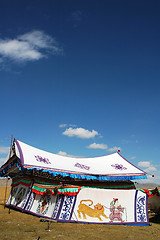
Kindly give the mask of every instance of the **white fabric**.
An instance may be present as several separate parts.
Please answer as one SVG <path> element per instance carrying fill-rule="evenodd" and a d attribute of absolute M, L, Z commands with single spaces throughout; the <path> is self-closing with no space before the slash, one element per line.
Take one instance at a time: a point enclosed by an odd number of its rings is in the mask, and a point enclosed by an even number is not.
<path fill-rule="evenodd" d="M 99 222 L 108 223 L 112 221 L 112 206 L 115 205 L 116 210 L 115 208 L 114 212 L 118 212 L 121 217 L 121 221 L 119 218 L 119 220 L 113 217 L 113 222 L 135 222 L 135 198 L 136 190 L 107 190 L 86 188 L 81 190 L 77 197 L 76 203 L 74 209 L 74 213 L 76 213 L 72 215 L 72 219 L 76 221 L 78 219 L 79 222 Z M 123 210 L 123 212 L 118 211 L 118 210 L 119 205 Z M 138 193 L 142 196 L 146 197 L 145 193 Z M 146 211 L 146 207 L 144 207 L 144 212 L 145 216 L 147 215 Z M 96 209 L 95 211 L 97 203 L 99 205 L 97 210 L 96 212 Z M 103 205 L 103 211 L 97 211 L 102 208 Z M 118 199 L 117 200 L 114 205 L 114 199 Z M 145 200 L 144 203 L 146 203 Z M 146 220 L 147 222 L 147 217 Z"/>
<path fill-rule="evenodd" d="M 83 188 L 77 196 L 57 195 L 48 194 L 42 195 L 36 194 L 30 191 L 29 192 L 29 187 L 26 187 L 20 184 L 18 187 L 14 187 L 12 191 L 12 200 L 11 197 L 11 193 L 7 203 L 7 207 L 11 206 L 18 210 L 32 214 L 41 217 L 45 217 L 53 219 L 57 221 L 71 222 L 94 223 L 117 224 L 149 224 L 148 218 L 147 203 L 147 195 L 141 191 L 135 190 L 111 190 L 103 189 Z"/>
<path fill-rule="evenodd" d="M 23 209 L 25 206 L 26 202 L 28 198 L 28 195 L 27 195 L 29 192 L 30 188 L 20 184 L 19 185 L 13 188 L 7 201 L 7 204 L 10 205 L 15 206 L 13 207 L 18 207 Z"/>
<path fill-rule="evenodd" d="M 61 170 L 64 172 L 82 173 L 96 175 L 111 175 L 120 176 L 130 174 L 136 175 L 141 174 L 145 173 L 130 163 L 122 157 L 119 153 L 115 153 L 108 155 L 99 157 L 85 158 L 75 158 L 57 155 L 35 148 L 24 143 L 20 141 L 16 140 L 15 145 L 16 154 L 21 160 L 23 166 L 28 166 L 32 167 L 48 169 Z M 43 161 L 38 161 L 40 157 Z M 23 158 L 21 153 L 21 151 L 23 153 Z"/>
<path fill-rule="evenodd" d="M 33 204 L 30 210 L 28 210 L 32 213 L 34 213 L 43 217 L 43 216 L 51 218 L 55 206 L 56 196 L 50 194 L 41 196 L 42 195 L 36 194 L 34 199 Z M 45 206 L 43 206 L 43 204 L 45 201 Z"/>

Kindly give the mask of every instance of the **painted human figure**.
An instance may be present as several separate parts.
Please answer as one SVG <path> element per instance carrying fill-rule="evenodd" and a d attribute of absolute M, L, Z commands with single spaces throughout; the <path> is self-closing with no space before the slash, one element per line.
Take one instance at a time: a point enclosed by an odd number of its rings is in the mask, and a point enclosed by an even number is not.
<path fill-rule="evenodd" d="M 110 204 L 110 212 L 111 212 L 109 216 L 110 222 L 117 221 L 125 222 L 122 220 L 122 213 L 124 212 L 124 208 L 122 208 L 122 207 L 118 202 L 118 198 L 113 198 L 113 200 Z"/>

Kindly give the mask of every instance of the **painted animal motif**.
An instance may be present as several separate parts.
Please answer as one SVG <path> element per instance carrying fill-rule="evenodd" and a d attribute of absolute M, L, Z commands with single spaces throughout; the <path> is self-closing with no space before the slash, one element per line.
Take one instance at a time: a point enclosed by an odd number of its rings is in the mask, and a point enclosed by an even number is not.
<path fill-rule="evenodd" d="M 96 217 L 101 221 L 102 221 L 101 216 L 102 216 L 108 219 L 108 218 L 104 213 L 104 207 L 99 203 L 98 202 L 95 206 L 94 204 L 94 208 L 89 207 L 93 205 L 93 201 L 91 200 L 81 200 L 79 205 L 78 208 L 77 213 L 78 211 L 78 216 L 81 220 L 81 214 L 82 214 L 84 219 L 86 219 L 86 215 L 90 216 L 91 217 Z M 88 202 L 88 205 L 84 203 L 84 202 Z"/>

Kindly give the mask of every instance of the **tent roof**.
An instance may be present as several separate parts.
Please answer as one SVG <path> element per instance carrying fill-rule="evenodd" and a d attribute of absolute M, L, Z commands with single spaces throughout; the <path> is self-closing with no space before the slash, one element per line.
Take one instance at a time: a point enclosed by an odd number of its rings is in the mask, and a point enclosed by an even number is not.
<path fill-rule="evenodd" d="M 49 172 L 55 176 L 59 174 L 64 177 L 68 176 L 75 179 L 78 178 L 78 179 L 110 181 L 121 180 L 129 180 L 146 178 L 146 173 L 135 166 L 128 161 L 124 158 L 117 152 L 109 155 L 99 157 L 85 158 L 78 158 L 68 157 L 50 153 L 36 148 L 28 145 L 16 139 L 15 140 L 15 151 L 16 155 L 19 159 L 21 168 L 26 169 L 35 169 L 36 171 L 40 170 Z M 5 165 L 3 165 L 0 170 L 1 171 L 4 169 Z"/>

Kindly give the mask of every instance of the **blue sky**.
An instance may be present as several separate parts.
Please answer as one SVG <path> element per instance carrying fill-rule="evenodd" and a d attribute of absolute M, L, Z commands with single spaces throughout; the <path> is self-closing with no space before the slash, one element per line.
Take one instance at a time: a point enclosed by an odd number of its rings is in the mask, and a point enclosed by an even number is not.
<path fill-rule="evenodd" d="M 65 155 L 91 157 L 109 154 L 120 149 L 123 156 L 140 168 L 148 172 L 148 181 L 160 183 L 160 156 L 159 152 L 160 146 L 160 96 L 159 92 L 160 86 L 160 13 L 160 2 L 156 0 L 152 1 L 117 1 L 95 0 L 75 1 L 71 0 L 21 1 L 2 0 L 0 11 L 0 98 L 1 102 L 0 135 L 0 163 L 4 162 L 10 142 L 9 136 L 13 134 L 15 138 L 41 149 L 48 151 Z M 154 173 L 155 177 L 151 177 Z"/>

